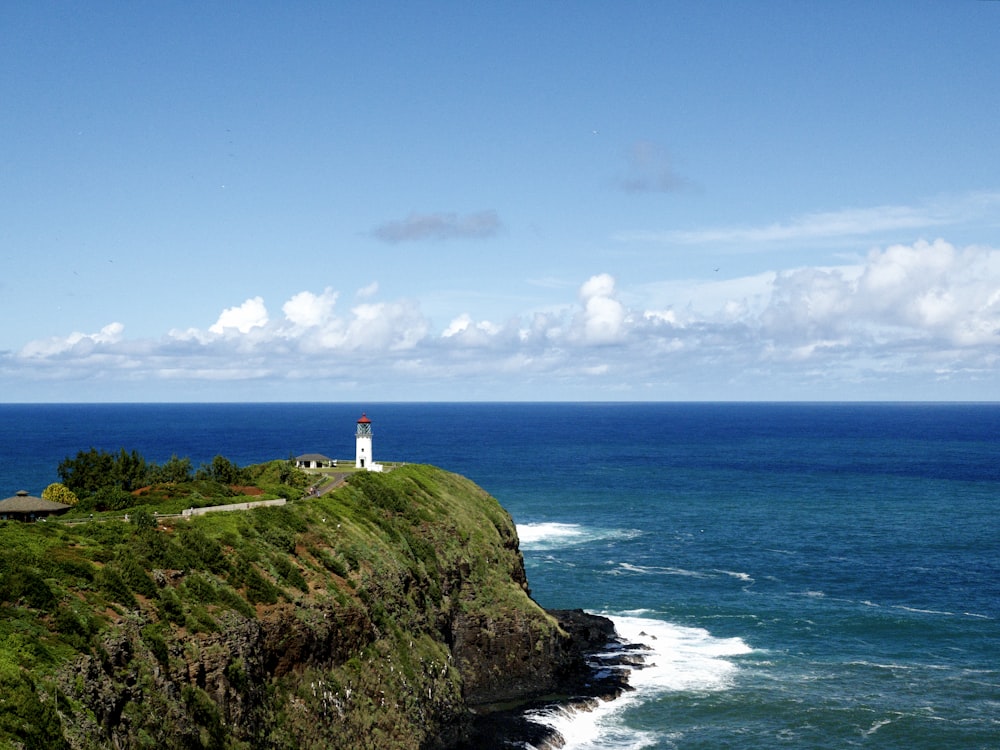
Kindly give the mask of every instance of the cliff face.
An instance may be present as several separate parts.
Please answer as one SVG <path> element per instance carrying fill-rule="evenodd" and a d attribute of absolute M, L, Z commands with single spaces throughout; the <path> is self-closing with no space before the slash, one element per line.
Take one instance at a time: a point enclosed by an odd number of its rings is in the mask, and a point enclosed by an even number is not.
<path fill-rule="evenodd" d="M 429 466 L 407 466 L 386 474 L 360 474 L 331 495 L 243 513 L 212 514 L 141 530 L 113 521 L 49 530 L 45 554 L 65 575 L 44 580 L 48 594 L 35 610 L 23 595 L 16 603 L 17 612 L 36 613 L 37 637 L 51 644 L 15 670 L 0 660 L 0 683 L 18 686 L 25 699 L 15 707 L 0 707 L 0 744 L 78 748 L 436 748 L 460 744 L 469 737 L 473 709 L 557 692 L 586 674 L 577 642 L 530 598 L 513 522 L 496 500 L 467 480 Z"/>

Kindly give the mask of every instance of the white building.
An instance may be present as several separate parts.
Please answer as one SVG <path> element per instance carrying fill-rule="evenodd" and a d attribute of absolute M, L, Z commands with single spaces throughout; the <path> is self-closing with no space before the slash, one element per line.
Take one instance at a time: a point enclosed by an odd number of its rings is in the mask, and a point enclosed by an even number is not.
<path fill-rule="evenodd" d="M 298 468 L 309 469 L 337 467 L 337 460 L 318 453 L 309 453 L 295 457 L 295 463 Z"/>
<path fill-rule="evenodd" d="M 363 413 L 362 417 L 357 421 L 356 436 L 356 468 L 370 471 L 381 472 L 384 466 L 375 462 L 373 456 L 373 433 L 371 420 Z"/>

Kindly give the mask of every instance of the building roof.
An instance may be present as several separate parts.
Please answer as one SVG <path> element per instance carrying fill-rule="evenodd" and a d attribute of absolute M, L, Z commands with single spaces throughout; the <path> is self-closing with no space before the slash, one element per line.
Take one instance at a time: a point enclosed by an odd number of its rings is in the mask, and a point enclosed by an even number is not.
<path fill-rule="evenodd" d="M 0 514 L 9 513 L 32 513 L 43 512 L 48 513 L 68 510 L 71 506 L 29 495 L 27 491 L 21 490 L 13 496 L 0 501 Z"/>
<path fill-rule="evenodd" d="M 296 457 L 296 461 L 320 461 L 327 462 L 332 461 L 332 459 L 322 454 L 314 453 L 307 453 Z"/>
<path fill-rule="evenodd" d="M 364 423 L 371 423 L 371 420 L 367 418 L 366 414 L 364 412 L 362 416 L 358 421 L 359 424 Z"/>

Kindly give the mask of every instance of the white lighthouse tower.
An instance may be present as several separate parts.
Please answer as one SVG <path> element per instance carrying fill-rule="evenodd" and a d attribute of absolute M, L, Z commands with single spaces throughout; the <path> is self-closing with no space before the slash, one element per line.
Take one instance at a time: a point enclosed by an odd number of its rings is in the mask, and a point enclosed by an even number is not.
<path fill-rule="evenodd" d="M 375 463 L 373 456 L 373 433 L 371 420 L 363 413 L 362 417 L 357 421 L 356 436 L 356 468 L 371 471 L 382 471 L 382 465 Z"/>

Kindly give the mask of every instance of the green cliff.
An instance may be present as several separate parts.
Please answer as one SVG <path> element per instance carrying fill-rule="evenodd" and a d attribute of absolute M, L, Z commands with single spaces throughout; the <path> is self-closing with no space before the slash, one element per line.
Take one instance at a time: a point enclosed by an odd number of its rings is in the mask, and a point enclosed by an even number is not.
<path fill-rule="evenodd" d="M 429 466 L 409 465 L 384 474 L 359 473 L 325 497 L 296 499 L 282 506 L 173 519 L 155 518 L 148 509 L 133 509 L 131 521 L 79 518 L 38 524 L 0 522 L 0 748 L 434 748 L 456 746 L 469 739 L 474 712 L 562 690 L 585 671 L 577 642 L 530 598 L 514 525 L 497 501 L 467 479 Z"/>

